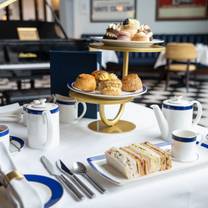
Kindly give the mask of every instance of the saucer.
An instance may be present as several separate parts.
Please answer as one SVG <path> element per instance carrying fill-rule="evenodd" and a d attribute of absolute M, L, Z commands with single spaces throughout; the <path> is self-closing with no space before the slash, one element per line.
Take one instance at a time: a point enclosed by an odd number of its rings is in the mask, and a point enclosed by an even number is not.
<path fill-rule="evenodd" d="M 198 160 L 199 158 L 199 154 L 197 153 L 193 156 L 194 157 L 187 160 L 183 160 L 177 159 L 172 156 L 172 158 L 174 161 L 181 162 L 194 162 Z"/>

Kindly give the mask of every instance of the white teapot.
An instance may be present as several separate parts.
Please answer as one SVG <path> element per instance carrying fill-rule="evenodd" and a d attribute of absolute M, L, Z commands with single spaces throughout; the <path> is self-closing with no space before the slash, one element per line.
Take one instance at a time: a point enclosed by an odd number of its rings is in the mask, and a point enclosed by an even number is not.
<path fill-rule="evenodd" d="M 60 132 L 59 127 L 59 109 L 57 104 L 51 103 L 46 103 L 46 99 L 42 99 L 38 100 L 34 100 L 32 103 L 24 105 L 23 109 L 28 131 L 28 143 L 29 147 L 39 149 L 46 149 L 54 147 L 56 147 L 59 143 Z"/>
<path fill-rule="evenodd" d="M 152 107 L 156 117 L 161 133 L 161 137 L 166 140 L 169 141 L 171 140 L 171 132 L 177 129 L 191 129 L 192 125 L 194 124 L 198 124 L 202 114 L 202 108 L 201 104 L 197 101 L 190 101 L 186 100 L 179 96 L 180 97 L 175 97 L 168 100 L 163 101 L 162 108 L 162 112 L 160 109 L 158 105 L 154 105 L 150 106 Z M 193 106 L 196 105 L 197 107 L 197 114 L 195 119 L 193 121 Z"/>

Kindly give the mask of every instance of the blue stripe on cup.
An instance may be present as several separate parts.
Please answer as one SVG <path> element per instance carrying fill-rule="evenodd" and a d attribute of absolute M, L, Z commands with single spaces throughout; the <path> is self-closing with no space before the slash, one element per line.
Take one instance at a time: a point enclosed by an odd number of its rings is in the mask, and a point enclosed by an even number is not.
<path fill-rule="evenodd" d="M 66 102 L 68 101 L 63 101 L 57 100 L 56 103 L 66 105 L 74 105 L 75 103 L 75 101 L 70 101 Z"/>
<path fill-rule="evenodd" d="M 172 135 L 172 139 L 176 140 L 177 141 L 186 143 L 195 142 L 196 140 L 196 136 L 194 137 L 189 138 L 174 136 L 176 135 Z"/>
<path fill-rule="evenodd" d="M 193 108 L 192 104 L 191 106 L 175 106 L 171 105 L 163 104 L 163 107 L 167 109 L 174 110 L 189 110 Z"/>
<path fill-rule="evenodd" d="M 9 134 L 9 129 L 7 129 L 9 128 L 5 129 L 2 131 L 0 131 L 0 137 L 2 137 L 8 134 Z"/>

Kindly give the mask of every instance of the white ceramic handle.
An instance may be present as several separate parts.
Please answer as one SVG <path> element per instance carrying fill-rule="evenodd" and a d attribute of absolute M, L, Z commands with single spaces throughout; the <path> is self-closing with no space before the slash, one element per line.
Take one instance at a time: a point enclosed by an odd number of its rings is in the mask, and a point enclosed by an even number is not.
<path fill-rule="evenodd" d="M 47 139 L 45 144 L 45 148 L 49 148 L 47 147 L 51 146 L 52 142 L 53 142 L 52 139 L 53 141 L 53 136 L 52 136 L 54 132 L 53 132 L 54 130 L 52 120 L 52 116 L 50 111 L 44 111 L 43 114 L 44 118 L 45 117 L 47 124 L 46 129 L 47 127 L 46 133 L 47 131 L 46 135 L 47 133 L 46 137 Z"/>
<path fill-rule="evenodd" d="M 193 124 L 198 124 L 199 120 L 200 121 L 202 114 L 202 107 L 201 103 L 197 101 L 193 101 L 193 105 L 196 104 L 197 106 L 197 115 L 195 119 L 193 120 Z"/>
<path fill-rule="evenodd" d="M 76 121 L 80 120 L 82 117 L 83 119 L 83 117 L 85 114 L 87 110 L 87 106 L 86 103 L 82 102 L 77 102 L 75 103 L 76 107 L 77 115 L 78 113 L 78 107 L 79 103 L 82 104 L 83 108 L 83 110 L 80 116 L 76 118 Z"/>

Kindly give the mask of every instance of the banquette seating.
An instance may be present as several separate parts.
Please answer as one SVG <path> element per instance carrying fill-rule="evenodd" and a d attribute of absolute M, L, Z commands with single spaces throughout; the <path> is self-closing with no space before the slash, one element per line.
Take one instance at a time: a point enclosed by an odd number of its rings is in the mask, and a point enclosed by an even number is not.
<path fill-rule="evenodd" d="M 196 44 L 200 43 L 206 45 L 208 45 L 208 34 L 155 34 L 153 39 L 159 39 L 164 40 L 165 45 L 170 42 L 186 42 Z M 159 54 L 157 53 L 130 53 L 130 59 L 129 57 L 130 63 L 130 70 L 148 70 L 152 71 L 156 60 Z M 119 62 L 118 64 L 114 63 L 109 63 L 107 64 L 107 68 L 111 70 L 119 70 L 122 64 L 122 53 L 117 52 L 118 60 L 119 58 Z M 87 39 L 88 41 L 92 40 L 91 37 L 96 36 L 102 36 L 102 34 L 83 34 L 82 37 L 83 38 Z M 199 65 L 199 68 L 203 68 L 205 66 Z"/>

